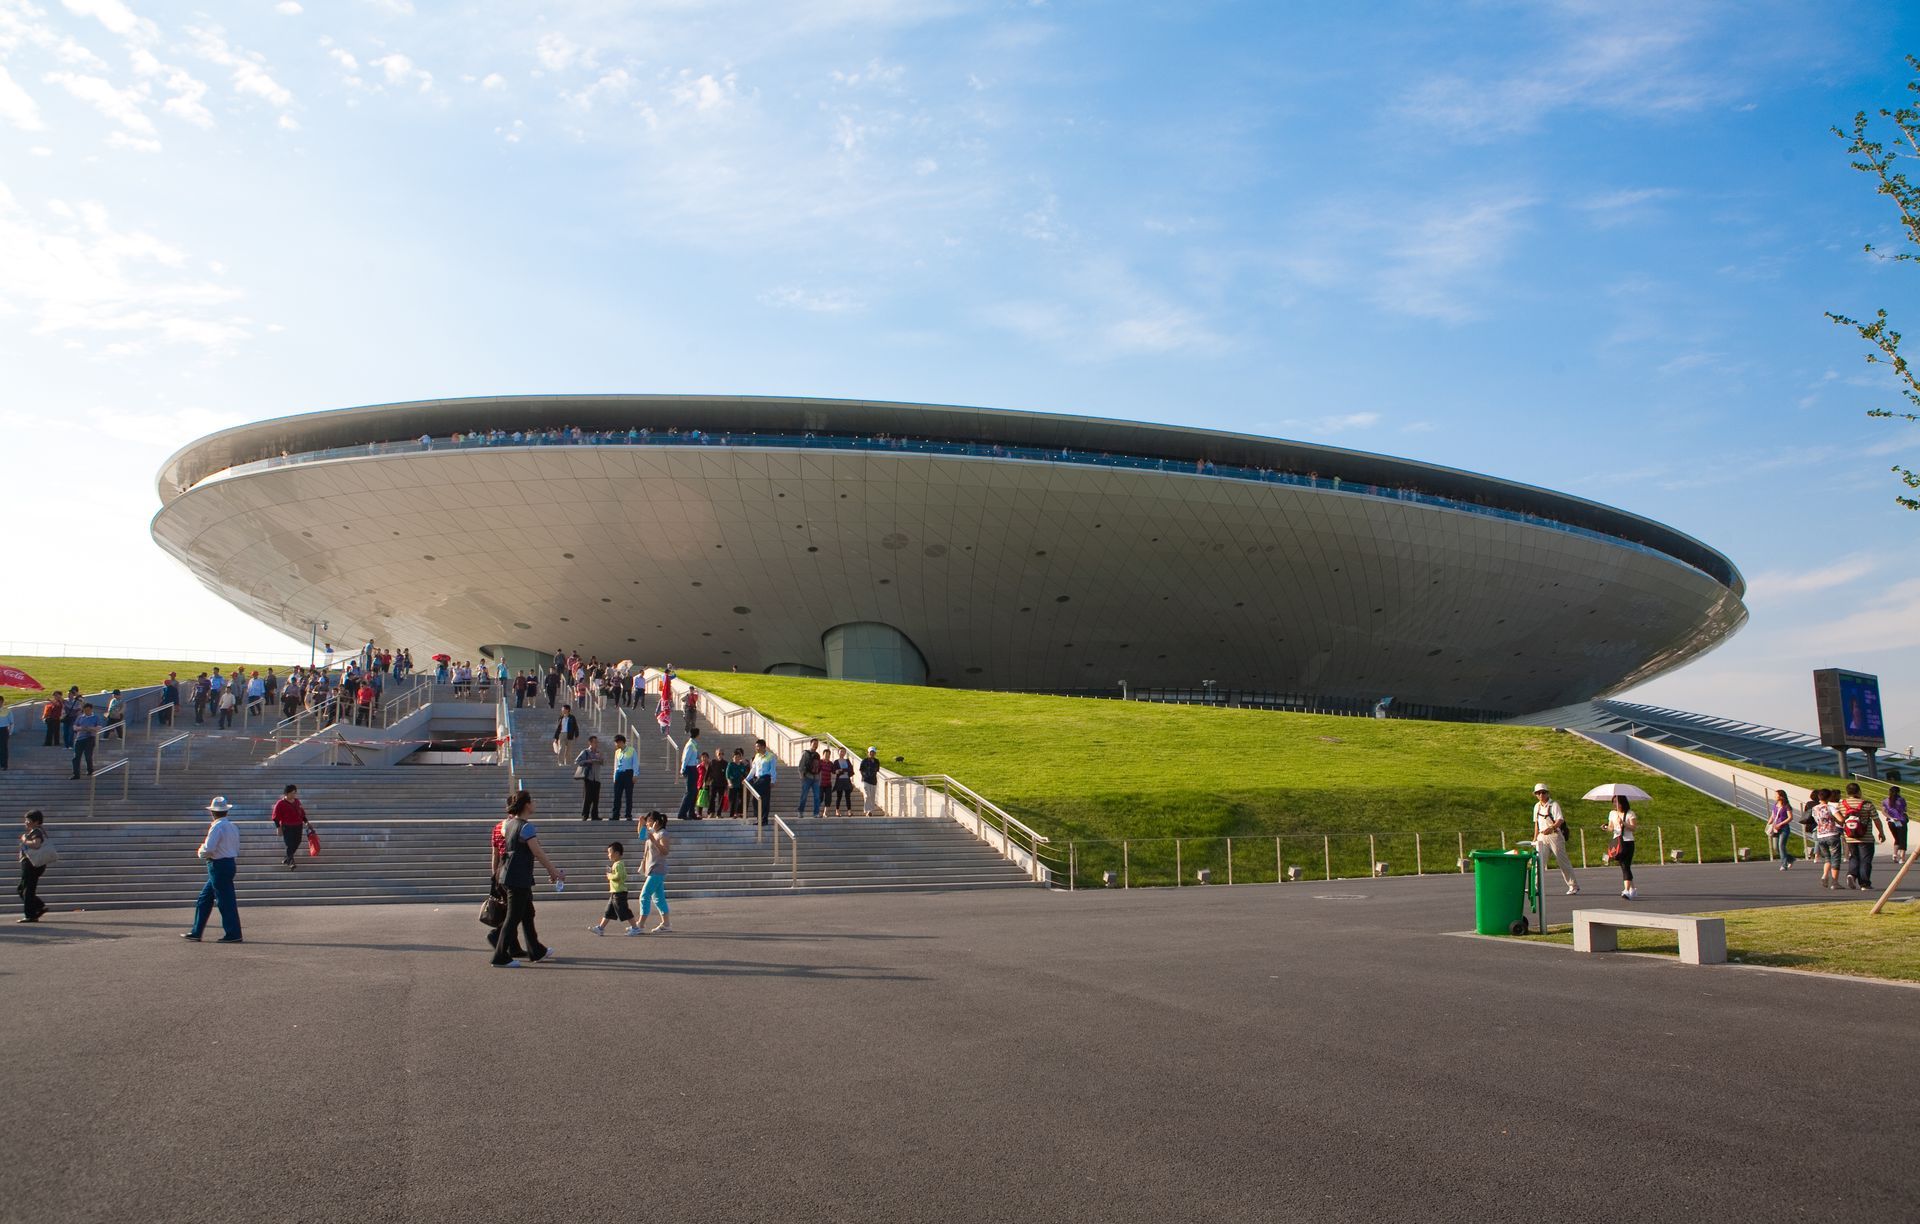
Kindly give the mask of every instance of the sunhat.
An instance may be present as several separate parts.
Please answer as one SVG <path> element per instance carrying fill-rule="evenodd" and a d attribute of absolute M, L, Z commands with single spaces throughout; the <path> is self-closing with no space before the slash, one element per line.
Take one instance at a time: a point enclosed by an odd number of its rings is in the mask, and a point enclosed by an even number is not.
<path fill-rule="evenodd" d="M 206 807 L 209 812 L 224 813 L 231 811 L 231 806 L 225 796 L 215 796 Z"/>
<path fill-rule="evenodd" d="M 1532 791 L 1535 793 L 1545 792 L 1549 790 L 1548 786 L 1543 782 L 1536 784 Z"/>

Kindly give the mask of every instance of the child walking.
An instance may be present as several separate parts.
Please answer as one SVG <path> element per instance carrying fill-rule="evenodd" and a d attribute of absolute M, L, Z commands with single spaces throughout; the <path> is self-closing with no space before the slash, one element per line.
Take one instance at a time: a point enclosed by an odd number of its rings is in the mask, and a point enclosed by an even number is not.
<path fill-rule="evenodd" d="M 609 891 L 609 902 L 601 920 L 588 929 L 597 936 L 604 935 L 605 923 L 616 918 L 626 922 L 626 935 L 641 934 L 629 902 L 628 873 L 624 858 L 624 844 L 616 840 L 606 845 L 605 852 L 610 865 L 606 873 Z"/>
<path fill-rule="evenodd" d="M 642 933 L 647 915 L 657 904 L 660 920 L 650 933 L 671 933 L 667 901 L 664 889 L 667 860 L 670 853 L 670 840 L 666 833 L 667 817 L 659 811 L 651 811 L 646 818 L 642 865 L 643 874 L 639 915 L 634 924 L 633 933 Z"/>

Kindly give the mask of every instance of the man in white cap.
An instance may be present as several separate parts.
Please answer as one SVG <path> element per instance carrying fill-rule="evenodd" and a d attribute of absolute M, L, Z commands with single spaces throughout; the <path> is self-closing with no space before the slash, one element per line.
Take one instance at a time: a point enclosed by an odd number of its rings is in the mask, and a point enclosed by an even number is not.
<path fill-rule="evenodd" d="M 207 864 L 207 880 L 198 898 L 193 926 L 181 937 L 198 943 L 211 914 L 217 903 L 224 933 L 219 943 L 243 943 L 234 885 L 240 837 L 237 827 L 228 816 L 231 806 L 224 796 L 215 796 L 206 808 L 212 818 L 207 834 L 198 851 L 198 857 Z"/>
<path fill-rule="evenodd" d="M 1576 895 L 1579 891 L 1567 852 L 1566 822 L 1560 806 L 1551 796 L 1549 789 L 1545 783 L 1537 783 L 1534 789 L 1534 842 L 1542 873 L 1546 868 L 1550 852 L 1556 858 L 1568 895 Z"/>

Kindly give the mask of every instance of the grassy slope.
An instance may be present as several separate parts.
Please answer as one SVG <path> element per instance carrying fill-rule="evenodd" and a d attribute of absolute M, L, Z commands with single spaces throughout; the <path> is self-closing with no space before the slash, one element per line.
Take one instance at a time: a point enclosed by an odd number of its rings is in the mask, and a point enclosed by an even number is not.
<path fill-rule="evenodd" d="M 57 687 L 62 693 L 71 685 L 78 685 L 83 693 L 110 691 L 114 688 L 129 689 L 159 684 L 169 671 L 176 671 L 183 680 L 189 681 L 199 673 L 219 666 L 224 673 L 241 664 L 252 670 L 254 664 L 244 659 L 219 661 L 128 660 L 74 657 L 0 656 L 0 664 L 19 668 L 41 682 L 49 692 Z M 0 687 L 0 694 L 10 703 L 45 700 L 46 694 L 21 689 Z"/>
<path fill-rule="evenodd" d="M 1880 916 L 1869 916 L 1869 902 L 1863 899 L 1829 904 L 1746 909 L 1711 914 L 1726 919 L 1729 957 L 1742 962 L 1920 982 L 1920 957 L 1913 951 L 1920 942 L 1920 903 L 1891 904 Z M 1621 950 L 1677 954 L 1677 937 L 1669 931 L 1621 931 Z M 1557 927 L 1545 935 L 1529 937 L 1571 944 L 1570 927 Z"/>
<path fill-rule="evenodd" d="M 1235 846 L 1237 878 L 1272 878 L 1277 868 L 1270 838 L 1284 834 L 1283 855 L 1318 872 L 1325 866 L 1321 833 L 1350 835 L 1333 849 L 1336 864 L 1369 854 L 1362 832 L 1404 833 L 1374 844 L 1396 870 L 1414 863 L 1413 831 L 1422 831 L 1425 866 L 1452 867 L 1460 830 L 1470 848 L 1529 835 L 1530 786 L 1545 780 L 1562 799 L 1574 824 L 1589 829 L 1590 862 L 1599 864 L 1605 807 L 1576 799 L 1601 781 L 1633 781 L 1654 797 L 1640 808 L 1643 825 L 1667 827 L 1670 844 L 1693 845 L 1693 825 L 1700 824 L 1708 858 L 1729 857 L 1730 823 L 1740 823 L 1742 844 L 1762 845 L 1757 822 L 1603 750 L 1546 729 L 1307 715 L 690 671 L 692 681 L 804 731 L 831 732 L 858 749 L 875 743 L 889 766 L 910 774 L 947 772 L 1058 840 L 1176 837 L 1269 839 L 1265 850 Z M 1196 846 L 1183 855 L 1183 866 L 1212 865 L 1221 877 L 1223 847 Z M 1171 872 L 1171 856 L 1135 846 L 1135 870 Z"/>

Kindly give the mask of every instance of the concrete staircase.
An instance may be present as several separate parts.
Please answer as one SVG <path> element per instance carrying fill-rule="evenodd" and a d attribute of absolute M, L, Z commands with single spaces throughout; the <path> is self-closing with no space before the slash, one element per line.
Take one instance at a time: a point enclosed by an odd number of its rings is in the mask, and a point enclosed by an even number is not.
<path fill-rule="evenodd" d="M 0 807 L 16 813 L 35 806 L 47 813 L 49 839 L 62 856 L 43 879 L 41 894 L 57 910 L 189 906 L 205 875 L 194 854 L 204 831 L 209 796 L 225 794 L 243 834 L 237 885 L 244 905 L 394 902 L 479 903 L 486 889 L 491 828 L 502 816 L 508 772 L 499 766 L 262 766 L 245 737 L 216 735 L 209 726 L 194 731 L 191 768 L 181 770 L 176 746 L 156 786 L 150 742 L 135 737 L 130 798 L 122 802 L 118 774 L 103 779 L 94 819 L 85 817 L 85 782 L 69 782 L 69 753 L 16 743 L 12 769 L 0 775 Z M 671 897 L 736 897 L 828 892 L 1031 887 L 1029 877 L 965 829 L 949 820 L 875 817 L 800 819 L 787 814 L 799 842 L 797 888 L 790 844 L 782 837 L 777 864 L 772 836 L 744 819 L 675 820 Z M 534 795 L 542 845 L 569 876 L 568 894 L 604 899 L 605 843 L 638 844 L 634 824 L 579 819 L 581 786 L 549 748 L 555 715 L 542 706 L 513 713 L 511 734 L 520 739 L 522 780 Z M 643 724 L 635 809 L 676 813 L 684 789 L 676 755 Z M 323 844 L 318 858 L 300 853 L 295 871 L 281 866 L 283 847 L 267 816 L 287 782 L 296 782 Z M 609 713 L 603 740 L 609 763 L 600 807 L 611 814 L 611 743 L 615 718 Z M 750 743 L 703 730 L 702 739 L 727 750 Z M 788 777 L 775 800 L 797 798 L 797 781 Z M 111 747 L 96 759 L 101 767 L 120 754 Z"/>

